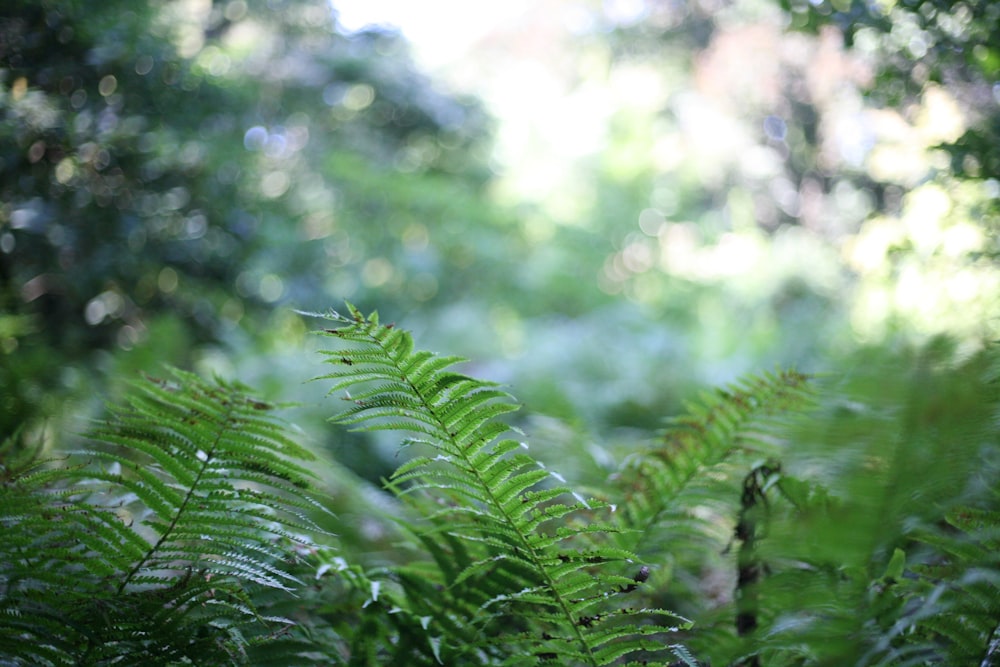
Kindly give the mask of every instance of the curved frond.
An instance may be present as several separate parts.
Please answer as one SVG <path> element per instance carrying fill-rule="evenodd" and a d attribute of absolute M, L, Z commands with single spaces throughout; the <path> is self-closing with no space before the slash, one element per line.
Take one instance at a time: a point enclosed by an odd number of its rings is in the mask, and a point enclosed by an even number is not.
<path fill-rule="evenodd" d="M 637 540 L 650 541 L 657 533 L 656 528 L 664 524 L 676 530 L 690 530 L 694 524 L 686 513 L 693 505 L 726 496 L 706 487 L 712 480 L 711 470 L 724 464 L 735 452 L 748 453 L 759 460 L 773 455 L 777 439 L 775 418 L 783 418 L 809 407 L 813 394 L 809 376 L 792 370 L 749 376 L 729 387 L 704 394 L 699 402 L 687 403 L 687 413 L 673 419 L 658 443 L 629 457 L 616 479 L 623 494 L 618 515 L 624 525 L 633 529 Z M 726 478 L 740 478 L 747 471 L 741 470 Z"/>
<path fill-rule="evenodd" d="M 450 369 L 461 360 L 416 350 L 409 333 L 350 307 L 347 316 L 333 312 L 326 317 L 337 325 L 324 331 L 337 345 L 323 354 L 334 370 L 320 379 L 333 380 L 332 392 L 344 391 L 348 407 L 331 421 L 366 431 L 388 427 L 415 435 L 432 452 L 401 465 L 387 486 L 419 507 L 426 523 L 414 527 L 447 577 L 450 623 L 481 636 L 480 646 L 490 637 L 506 644 L 508 659 L 535 664 L 557 654 L 562 664 L 610 665 L 627 656 L 642 655 L 649 659 L 666 652 L 663 637 L 687 622 L 667 611 L 626 607 L 627 595 L 649 575 L 621 574 L 639 570 L 634 554 L 607 544 L 607 535 L 614 528 L 595 519 L 608 505 L 579 497 L 527 454 L 501 417 L 518 408 L 512 398 L 495 384 L 471 378 Z M 461 542 L 462 564 L 452 563 L 455 538 Z"/>

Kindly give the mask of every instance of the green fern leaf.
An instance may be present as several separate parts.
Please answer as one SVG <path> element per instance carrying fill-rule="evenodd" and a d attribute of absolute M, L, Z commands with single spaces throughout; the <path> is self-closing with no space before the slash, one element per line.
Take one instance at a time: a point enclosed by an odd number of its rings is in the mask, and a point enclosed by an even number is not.
<path fill-rule="evenodd" d="M 252 591 L 258 586 L 288 591 L 298 581 L 283 566 L 288 551 L 277 546 L 279 539 L 309 548 L 312 543 L 298 532 L 322 533 L 310 516 L 323 509 L 307 491 L 314 477 L 306 464 L 313 455 L 285 435 L 285 426 L 270 414 L 274 407 L 251 396 L 242 385 L 206 381 L 176 370 L 172 381 L 149 379 L 136 384 L 127 401 L 89 435 L 93 444 L 59 467 L 10 471 L 0 490 L 0 515 L 5 537 L 0 548 L 0 579 L 6 583 L 0 603 L 0 653 L 28 664 L 81 664 L 189 661 L 240 662 L 250 638 L 265 631 L 270 621 L 255 611 Z"/>
<path fill-rule="evenodd" d="M 347 315 L 332 312 L 325 317 L 337 326 L 323 332 L 338 344 L 323 355 L 335 370 L 319 379 L 333 381 L 331 392 L 354 391 L 343 396 L 351 405 L 331 421 L 363 430 L 395 429 L 416 437 L 404 442 L 430 447 L 433 453 L 415 457 L 399 467 L 387 486 L 424 513 L 423 522 L 411 527 L 431 548 L 456 606 L 449 612 L 457 628 L 477 628 L 479 647 L 505 642 L 514 662 L 523 661 L 522 643 L 534 662 L 561 659 L 561 664 L 610 665 L 626 655 L 663 652 L 662 637 L 687 622 L 663 610 L 629 610 L 615 606 L 617 599 L 635 588 L 639 579 L 613 573 L 637 560 L 629 550 L 608 546 L 605 536 L 615 528 L 594 519 L 594 514 L 609 507 L 603 502 L 583 499 L 524 452 L 520 441 L 504 436 L 514 430 L 500 418 L 518 408 L 512 398 L 493 383 L 477 380 L 450 370 L 460 359 L 416 350 L 409 332 L 380 324 L 376 314 L 366 316 L 349 304 Z M 447 564 L 449 549 L 441 540 L 446 535 L 461 540 L 466 555 L 464 565 Z M 622 621 L 600 625 L 593 620 L 606 613 Z M 662 617 L 669 617 L 676 625 L 661 624 Z"/>
<path fill-rule="evenodd" d="M 794 370 L 745 377 L 728 388 L 702 394 L 701 402 L 687 403 L 687 413 L 673 419 L 659 444 L 630 457 L 617 477 L 618 485 L 624 492 L 618 515 L 624 526 L 634 529 L 634 540 L 651 543 L 665 532 L 672 538 L 675 550 L 678 545 L 674 528 L 692 525 L 692 518 L 684 512 L 696 504 L 713 503 L 721 495 L 709 486 L 712 476 L 706 473 L 714 469 L 728 479 L 723 465 L 734 453 L 748 452 L 757 457 L 773 454 L 776 437 L 773 433 L 787 415 L 803 410 L 812 403 L 813 394 L 809 377 Z M 646 544 L 643 549 L 660 550 L 660 544 Z M 641 544 L 631 542 L 632 548 L 641 548 Z M 741 477 L 746 471 L 742 470 L 735 473 Z"/>

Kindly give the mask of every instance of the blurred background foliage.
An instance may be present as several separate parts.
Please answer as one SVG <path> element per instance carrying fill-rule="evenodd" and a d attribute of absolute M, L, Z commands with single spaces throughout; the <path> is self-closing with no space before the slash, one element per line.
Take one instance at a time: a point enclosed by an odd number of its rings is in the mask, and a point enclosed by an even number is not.
<path fill-rule="evenodd" d="M 324 2 L 148 2 L 7 2 L 0 21 L 0 66 L 3 72 L 0 183 L 2 195 L 2 297 L 4 309 L 4 429 L 45 415 L 45 397 L 90 384 L 78 374 L 144 349 L 142 366 L 162 360 L 196 364 L 205 346 L 253 346 L 284 335 L 295 306 L 320 308 L 347 298 L 378 301 L 385 309 L 407 312 L 432 299 L 455 301 L 491 276 L 472 267 L 474 257 L 514 253 L 498 224 L 501 215 L 483 204 L 490 120 L 477 102 L 440 92 L 414 68 L 400 36 L 376 31 L 346 37 L 333 29 L 333 14 Z"/>
<path fill-rule="evenodd" d="M 1000 9 L 992 2 L 701 0 L 544 0 L 472 38 L 463 55 L 430 76 L 400 31 L 345 22 L 354 3 L 317 0 L 10 0 L 0 11 L 0 413 L 4 433 L 53 434 L 69 403 L 89 409 L 122 378 L 165 362 L 238 376 L 274 395 L 300 399 L 306 426 L 318 424 L 315 396 L 297 382 L 314 374 L 303 310 L 323 310 L 347 299 L 410 327 L 424 346 L 471 357 L 469 372 L 508 383 L 528 407 L 526 419 L 554 453 L 581 433 L 598 434 L 613 448 L 630 429 L 657 428 L 693 389 L 780 364 L 817 372 L 834 369 L 860 345 L 906 346 L 945 332 L 971 351 L 996 338 L 1000 275 L 997 263 L 1000 189 Z M 393 443 L 361 452 L 351 440 L 314 427 L 315 437 L 361 476 L 374 481 L 392 465 Z M 442 15 L 440 41 L 461 38 Z"/>

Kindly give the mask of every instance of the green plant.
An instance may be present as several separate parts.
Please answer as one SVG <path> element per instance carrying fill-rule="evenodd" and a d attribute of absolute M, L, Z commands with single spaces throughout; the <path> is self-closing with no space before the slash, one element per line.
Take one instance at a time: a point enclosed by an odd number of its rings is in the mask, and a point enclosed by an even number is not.
<path fill-rule="evenodd" d="M 135 385 L 129 401 L 90 434 L 90 445 L 61 460 L 29 458 L 4 461 L 0 489 L 0 655 L 8 665 L 227 663 L 242 660 L 249 648 L 292 621 L 260 613 L 253 597 L 261 587 L 288 591 L 296 582 L 287 567 L 292 545 L 313 548 L 308 536 L 323 532 L 308 515 L 320 507 L 307 491 L 315 479 L 305 464 L 313 455 L 287 437 L 285 426 L 271 414 L 275 407 L 250 395 L 239 384 L 209 383 L 177 370 L 170 381 L 149 378 Z"/>
<path fill-rule="evenodd" d="M 663 553 L 668 543 L 675 552 L 679 536 L 702 536 L 713 529 L 689 513 L 692 506 L 723 503 L 722 512 L 731 512 L 731 502 L 725 500 L 734 476 L 741 476 L 759 460 L 777 454 L 782 437 L 781 428 L 788 416 L 800 413 L 812 404 L 815 394 L 808 375 L 792 370 L 748 376 L 727 387 L 703 393 L 697 401 L 686 402 L 684 414 L 671 419 L 665 432 L 656 442 L 628 456 L 613 479 L 622 510 L 619 514 L 622 525 L 632 529 L 631 547 L 650 554 Z"/>
<path fill-rule="evenodd" d="M 948 513 L 939 524 L 918 532 L 907 553 L 897 549 L 896 568 L 889 567 L 873 588 L 876 596 L 885 600 L 882 605 L 892 611 L 892 624 L 885 628 L 872 653 L 878 657 L 918 656 L 926 661 L 930 658 L 940 663 L 994 666 L 1000 664 L 1000 511 L 963 506 Z M 913 562 L 904 570 L 908 558 Z"/>
<path fill-rule="evenodd" d="M 339 343 L 324 355 L 336 369 L 322 378 L 335 381 L 331 392 L 354 389 L 345 395 L 350 405 L 334 422 L 370 430 L 394 430 L 411 434 L 403 445 L 429 449 L 400 466 L 386 485 L 418 512 L 419 520 L 405 524 L 432 556 L 428 562 L 411 565 L 394 573 L 409 600 L 405 608 L 436 612 L 425 626 L 428 636 L 440 633 L 433 644 L 435 659 L 446 653 L 445 664 L 485 659 L 511 665 L 543 663 L 609 665 L 626 655 L 664 656 L 670 647 L 666 636 L 688 623 L 666 609 L 629 607 L 629 595 L 649 577 L 649 570 L 632 553 L 609 542 L 606 536 L 620 530 L 600 517 L 609 509 L 607 503 L 582 497 L 526 453 L 527 445 L 517 438 L 503 437 L 516 431 L 498 418 L 518 408 L 497 385 L 468 377 L 450 369 L 462 359 L 415 350 L 409 333 L 350 307 L 348 317 L 333 312 L 327 317 L 340 326 L 324 332 Z"/>
<path fill-rule="evenodd" d="M 944 341 L 936 341 L 913 355 L 884 358 L 869 353 L 860 367 L 823 388 L 821 402 L 787 421 L 781 431 L 787 444 L 774 451 L 782 461 L 762 462 L 747 473 L 732 498 L 739 500 L 733 531 L 737 548 L 731 566 L 736 572 L 733 603 L 706 621 L 691 645 L 714 662 L 729 665 L 991 665 L 998 660 L 996 641 L 1000 574 L 996 551 L 1000 440 L 995 421 L 1000 401 L 997 349 L 991 347 L 963 360 Z"/>
<path fill-rule="evenodd" d="M 401 433 L 401 463 L 383 485 L 390 493 L 364 508 L 394 546 L 353 562 L 319 543 L 336 525 L 316 491 L 315 456 L 294 440 L 273 409 L 241 385 L 175 372 L 171 380 L 143 379 L 72 454 L 43 458 L 8 439 L 0 451 L 0 663 L 7 665 L 199 664 L 316 665 L 727 665 L 731 667 L 998 664 L 1000 605 L 998 438 L 1000 356 L 994 347 L 962 360 L 949 346 L 936 342 L 914 355 L 869 359 L 835 383 L 789 371 L 748 377 L 689 406 L 658 441 L 612 464 L 608 484 L 590 499 L 530 455 L 519 431 L 504 420 L 518 407 L 501 387 L 454 371 L 459 359 L 417 350 L 409 333 L 349 306 L 347 314 L 326 314 L 329 372 L 318 377 L 346 402 L 333 422 L 365 431 Z M 714 606 L 699 598 L 697 565 L 728 573 L 730 600 Z"/>

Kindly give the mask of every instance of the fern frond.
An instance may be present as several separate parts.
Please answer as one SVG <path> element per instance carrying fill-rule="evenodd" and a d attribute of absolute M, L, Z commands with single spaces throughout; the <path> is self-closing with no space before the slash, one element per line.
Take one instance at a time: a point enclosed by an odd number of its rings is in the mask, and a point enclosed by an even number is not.
<path fill-rule="evenodd" d="M 90 433 L 91 445 L 58 467 L 31 466 L 7 475 L 0 489 L 0 518 L 4 531 L 0 569 L 0 654 L 16 656 L 31 664 L 52 664 L 192 660 L 240 661 L 248 641 L 270 623 L 254 609 L 253 590 L 261 586 L 287 591 L 297 582 L 283 564 L 289 553 L 278 541 L 311 544 L 301 533 L 322 533 L 310 516 L 322 508 L 307 491 L 315 477 L 306 464 L 314 456 L 285 435 L 286 427 L 271 414 L 275 407 L 251 396 L 243 385 L 206 381 L 177 370 L 170 381 L 149 378 L 134 385 L 128 401 Z"/>
<path fill-rule="evenodd" d="M 1000 615 L 1000 576 L 997 478 L 1000 473 L 996 424 L 1000 385 L 996 381 L 996 347 L 959 360 L 950 347 L 936 342 L 911 358 L 867 356 L 855 375 L 838 381 L 836 390 L 800 419 L 787 422 L 775 433 L 796 446 L 783 448 L 781 467 L 769 466 L 769 474 L 746 479 L 737 529 L 739 546 L 735 600 L 719 626 L 730 639 L 702 635 L 691 642 L 725 664 L 988 665 Z"/>
<path fill-rule="evenodd" d="M 641 540 L 651 540 L 657 533 L 656 526 L 673 521 L 671 528 L 682 530 L 691 526 L 691 518 L 683 514 L 700 501 L 709 502 L 721 496 L 705 484 L 713 478 L 708 473 L 724 464 L 735 452 L 749 453 L 756 458 L 766 458 L 774 453 L 776 424 L 770 420 L 800 411 L 810 404 L 813 394 L 808 376 L 796 371 L 789 370 L 749 376 L 726 388 L 703 394 L 700 401 L 687 403 L 687 413 L 673 419 L 659 443 L 629 457 L 617 477 L 618 486 L 623 492 L 618 518 Z M 744 470 L 735 473 L 742 477 Z"/>
<path fill-rule="evenodd" d="M 934 547 L 936 557 L 932 564 L 912 568 L 921 578 L 904 587 L 900 594 L 933 600 L 932 608 L 915 621 L 914 626 L 920 634 L 927 634 L 942 647 L 941 652 L 954 664 L 994 664 L 1000 657 L 997 641 L 1000 625 L 1000 511 L 978 508 L 962 507 L 946 516 L 948 531 L 921 531 L 915 537 L 919 543 Z"/>
<path fill-rule="evenodd" d="M 356 390 L 343 396 L 350 406 L 331 421 L 361 430 L 394 429 L 416 436 L 413 441 L 431 448 L 432 455 L 417 457 L 399 467 L 387 486 L 423 512 L 425 524 L 414 528 L 439 562 L 455 552 L 449 540 L 460 539 L 464 562 L 459 566 L 440 562 L 453 606 L 450 623 L 480 636 L 479 647 L 505 641 L 513 663 L 546 661 L 556 646 L 561 664 L 608 665 L 636 653 L 654 656 L 665 649 L 661 637 L 687 621 L 661 609 L 630 610 L 616 602 L 638 585 L 640 578 L 611 573 L 612 566 L 638 569 L 633 553 L 608 545 L 605 538 L 613 527 L 593 519 L 607 504 L 582 498 L 523 451 L 522 442 L 506 436 L 514 430 L 499 418 L 519 407 L 497 384 L 471 378 L 450 369 L 462 359 L 416 350 L 409 332 L 380 324 L 376 313 L 367 317 L 349 304 L 347 316 L 333 312 L 325 317 L 337 325 L 323 332 L 338 344 L 323 355 L 334 370 L 320 378 L 334 382 L 330 392 Z M 667 616 L 675 625 L 662 623 Z"/>

